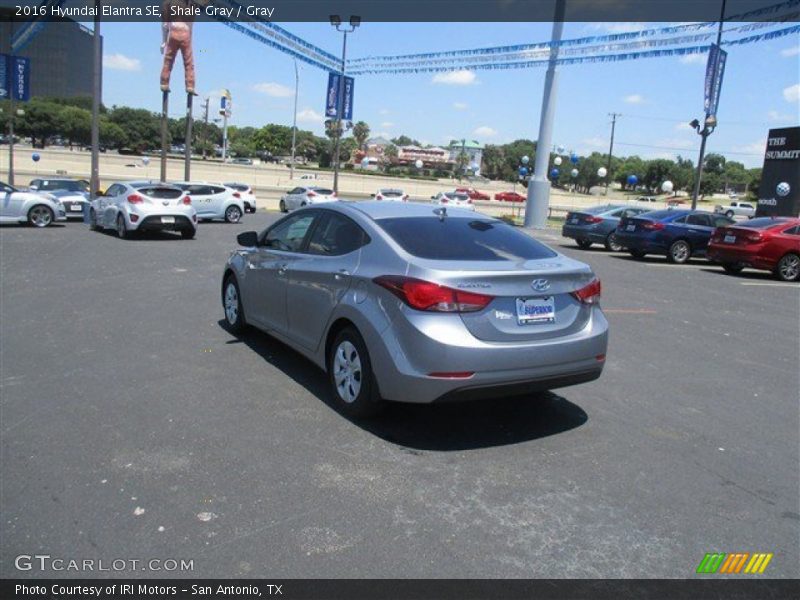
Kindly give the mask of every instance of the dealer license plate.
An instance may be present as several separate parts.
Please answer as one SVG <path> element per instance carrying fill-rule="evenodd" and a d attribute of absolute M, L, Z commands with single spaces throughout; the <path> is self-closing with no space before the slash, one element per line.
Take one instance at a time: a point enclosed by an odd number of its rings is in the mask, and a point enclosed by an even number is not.
<path fill-rule="evenodd" d="M 732 235 L 725 235 L 723 239 L 724 243 L 734 244 L 736 241 L 736 236 Z"/>
<path fill-rule="evenodd" d="M 577 224 L 579 221 L 579 220 L 576 216 L 569 221 L 573 224 Z"/>
<path fill-rule="evenodd" d="M 546 297 L 522 298 L 516 298 L 517 317 L 518 325 L 524 325 L 543 323 L 550 323 L 555 321 L 555 312 L 554 299 L 551 295 Z"/>
<path fill-rule="evenodd" d="M 626 226 L 626 231 L 632 232 L 636 230 L 636 225 L 634 224 L 630 224 Z"/>
<path fill-rule="evenodd" d="M 161 222 L 166 224 L 167 223 L 175 223 L 175 217 L 169 216 L 163 216 L 165 217 L 161 217 Z"/>

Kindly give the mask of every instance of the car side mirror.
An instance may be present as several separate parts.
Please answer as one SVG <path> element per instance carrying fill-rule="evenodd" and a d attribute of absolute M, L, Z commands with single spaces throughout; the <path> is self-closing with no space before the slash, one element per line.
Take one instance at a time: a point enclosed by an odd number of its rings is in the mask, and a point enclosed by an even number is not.
<path fill-rule="evenodd" d="M 258 236 L 257 232 L 253 231 L 247 231 L 237 235 L 237 242 L 240 246 L 247 247 L 256 247 L 258 244 Z"/>

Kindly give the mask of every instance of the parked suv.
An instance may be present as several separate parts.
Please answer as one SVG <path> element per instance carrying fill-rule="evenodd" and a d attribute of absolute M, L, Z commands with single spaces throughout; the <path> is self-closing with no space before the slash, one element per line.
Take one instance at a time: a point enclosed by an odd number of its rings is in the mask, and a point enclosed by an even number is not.
<path fill-rule="evenodd" d="M 240 192 L 232 188 L 219 184 L 212 184 L 204 182 L 176 182 L 175 185 L 186 192 L 190 196 L 199 220 L 204 221 L 220 219 L 230 223 L 238 223 L 246 210 Z"/>

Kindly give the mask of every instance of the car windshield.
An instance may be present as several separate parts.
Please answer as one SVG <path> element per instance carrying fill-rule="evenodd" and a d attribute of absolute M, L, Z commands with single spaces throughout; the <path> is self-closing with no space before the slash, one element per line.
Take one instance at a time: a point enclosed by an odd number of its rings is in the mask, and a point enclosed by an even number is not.
<path fill-rule="evenodd" d="M 787 219 L 783 219 L 767 217 L 761 217 L 738 223 L 736 223 L 736 227 L 741 227 L 757 229 L 766 229 L 775 226 L 777 226 L 787 221 Z"/>
<path fill-rule="evenodd" d="M 58 191 L 62 190 L 66 191 L 83 192 L 88 191 L 89 189 L 85 182 L 69 180 L 44 180 L 39 188 L 40 190 L 47 191 Z"/>
<path fill-rule="evenodd" d="M 462 201 L 466 201 L 470 198 L 465 194 L 458 193 L 452 192 L 448 192 L 450 193 L 446 193 L 443 195 L 452 200 Z"/>
<path fill-rule="evenodd" d="M 556 253 L 544 245 L 509 225 L 498 221 L 448 217 L 442 220 L 431 214 L 431 217 L 404 217 L 377 219 L 377 224 L 385 231 L 407 252 L 419 258 L 443 260 L 476 261 L 531 260 L 555 257 Z"/>
<path fill-rule="evenodd" d="M 333 190 L 325 188 L 321 188 L 315 187 L 314 188 L 310 188 L 310 190 L 318 194 L 323 195 L 329 195 L 333 194 Z"/>
<path fill-rule="evenodd" d="M 403 191 L 396 189 L 383 189 L 385 190 L 381 190 L 378 192 L 384 196 L 395 197 L 399 197 L 403 195 Z"/>

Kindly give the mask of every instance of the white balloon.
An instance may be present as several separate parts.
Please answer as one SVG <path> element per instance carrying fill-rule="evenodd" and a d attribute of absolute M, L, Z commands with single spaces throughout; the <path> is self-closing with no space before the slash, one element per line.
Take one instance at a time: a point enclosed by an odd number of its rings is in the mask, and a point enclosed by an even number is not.
<path fill-rule="evenodd" d="M 529 156 L 525 155 L 521 158 L 521 162 L 525 165 L 527 165 L 528 164 L 530 159 Z"/>
<path fill-rule="evenodd" d="M 573 178 L 577 177 L 579 173 L 578 169 L 572 169 L 571 171 L 571 175 Z"/>
<path fill-rule="evenodd" d="M 558 166 L 562 164 L 562 159 L 560 156 L 556 156 L 554 159 L 554 163 L 557 167 Z"/>
<path fill-rule="evenodd" d="M 145 166 L 149 164 L 150 160 L 149 157 L 142 157 L 141 161 Z"/>
<path fill-rule="evenodd" d="M 415 165 L 417 169 L 421 169 L 423 166 L 423 161 L 419 159 L 417 161 L 416 159 Z"/>
<path fill-rule="evenodd" d="M 597 172 L 598 177 L 603 178 L 607 175 L 607 169 L 604 167 L 600 167 Z"/>
<path fill-rule="evenodd" d="M 674 188 L 673 184 L 671 181 L 667 180 L 662 183 L 662 184 L 661 188 L 663 192 L 668 193 L 672 192 Z"/>

